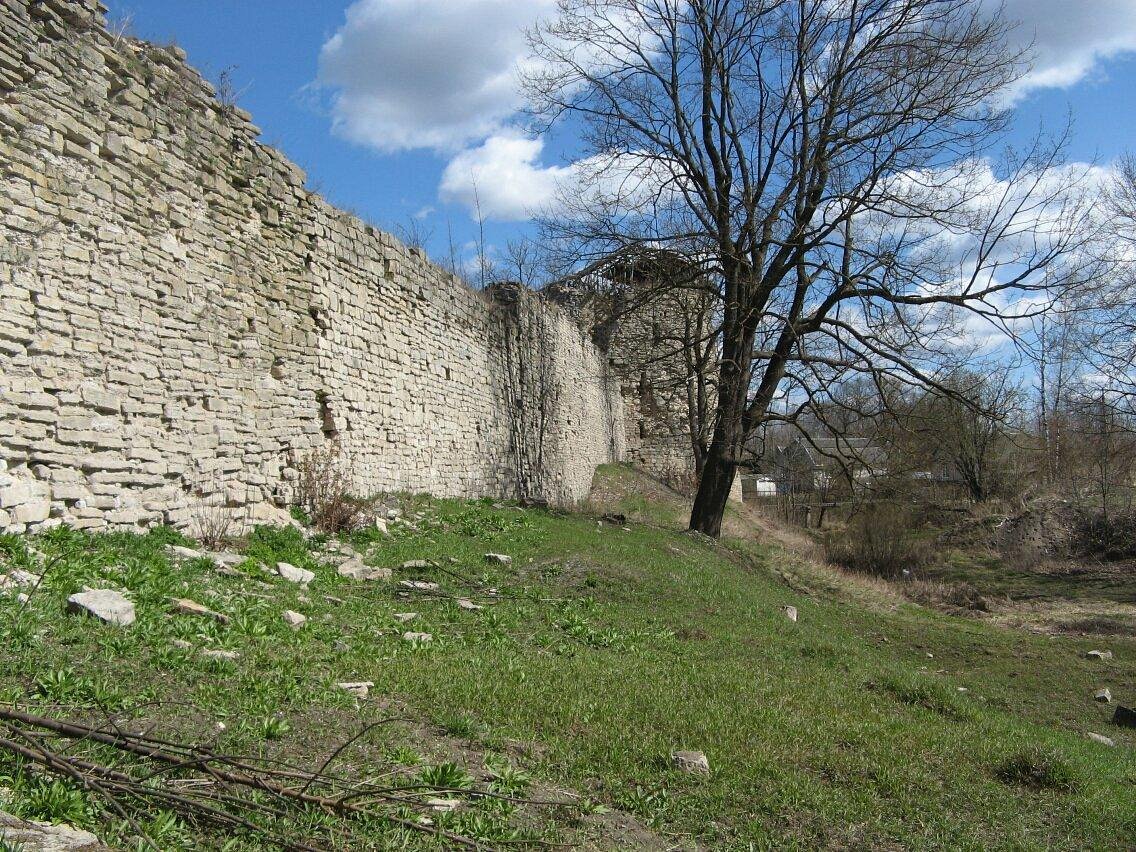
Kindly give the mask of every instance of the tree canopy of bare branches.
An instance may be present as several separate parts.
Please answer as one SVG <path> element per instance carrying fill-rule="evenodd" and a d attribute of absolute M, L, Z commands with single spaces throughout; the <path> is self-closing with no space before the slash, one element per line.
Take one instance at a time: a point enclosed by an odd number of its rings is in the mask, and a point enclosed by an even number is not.
<path fill-rule="evenodd" d="M 1006 49 L 1009 24 L 974 0 L 559 0 L 557 15 L 529 33 L 532 55 L 524 81 L 536 116 L 547 123 L 569 118 L 580 123 L 589 155 L 577 165 L 578 184 L 566 190 L 547 232 L 586 261 L 641 245 L 680 251 L 702 265 L 719 318 L 713 428 L 690 521 L 691 528 L 716 537 L 746 437 L 771 421 L 791 418 L 852 376 L 885 373 L 919 385 L 936 385 L 941 368 L 975 320 L 1012 335 L 1020 319 L 1040 310 L 1077 276 L 1062 261 L 1076 257 L 1087 201 L 1072 190 L 1078 175 L 1060 165 L 1061 140 L 1002 155 L 995 166 L 986 155 L 1007 123 L 999 94 L 1023 71 L 1023 57 Z"/>

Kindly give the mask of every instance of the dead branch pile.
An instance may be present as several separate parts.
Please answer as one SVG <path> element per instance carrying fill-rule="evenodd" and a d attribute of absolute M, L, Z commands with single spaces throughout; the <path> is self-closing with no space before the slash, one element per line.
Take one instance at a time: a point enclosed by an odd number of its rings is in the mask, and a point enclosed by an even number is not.
<path fill-rule="evenodd" d="M 443 796 L 504 799 L 521 804 L 557 806 L 565 802 L 522 800 L 483 791 L 443 790 L 419 784 L 390 784 L 391 773 L 376 781 L 350 781 L 331 772 L 330 767 L 347 748 L 388 719 L 369 725 L 335 749 L 314 772 L 277 761 L 221 754 L 205 746 L 181 744 L 142 733 L 130 733 L 111 723 L 101 727 L 52 719 L 9 707 L 0 707 L 0 750 L 11 753 L 37 769 L 75 783 L 102 801 L 108 813 L 123 819 L 149 848 L 158 847 L 147 839 L 138 822 L 139 815 L 159 810 L 174 812 L 188 824 L 247 836 L 276 848 L 306 852 L 343 847 L 351 822 L 313 819 L 320 814 L 366 821 L 377 820 L 437 837 L 448 848 L 490 849 L 486 843 L 445 830 L 426 815 L 433 810 L 428 797 Z M 297 837 L 301 824 L 312 836 Z"/>

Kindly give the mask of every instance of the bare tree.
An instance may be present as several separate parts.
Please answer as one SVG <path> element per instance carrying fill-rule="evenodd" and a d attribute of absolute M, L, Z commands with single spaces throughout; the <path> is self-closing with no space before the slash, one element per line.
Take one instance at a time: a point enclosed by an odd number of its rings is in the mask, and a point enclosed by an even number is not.
<path fill-rule="evenodd" d="M 1007 22 L 972 0 L 558 0 L 558 15 L 529 34 L 533 57 L 525 82 L 536 115 L 549 123 L 569 114 L 582 122 L 589 156 L 577 166 L 585 185 L 564 194 L 559 215 L 545 225 L 587 259 L 638 246 L 673 247 L 702 262 L 720 318 L 712 434 L 690 520 L 691 528 L 716 537 L 746 438 L 765 424 L 806 410 L 849 374 L 891 373 L 933 387 L 966 319 L 977 318 L 1013 334 L 1017 318 L 1038 311 L 1070 277 L 1045 274 L 1074 249 L 1086 203 L 1069 189 L 1076 176 L 1057 169 L 1062 140 L 1006 155 L 995 171 L 983 156 L 1007 123 L 998 96 L 1020 73 L 1023 57 L 1007 50 Z"/>

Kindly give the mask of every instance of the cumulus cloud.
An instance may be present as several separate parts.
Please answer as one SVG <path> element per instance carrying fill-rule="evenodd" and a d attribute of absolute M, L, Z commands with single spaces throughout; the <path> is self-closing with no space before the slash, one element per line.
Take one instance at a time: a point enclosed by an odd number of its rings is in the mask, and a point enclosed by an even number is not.
<path fill-rule="evenodd" d="M 440 197 L 444 202 L 464 204 L 473 213 L 478 206 L 484 218 L 508 221 L 526 220 L 538 209 L 546 207 L 553 202 L 559 181 L 569 177 L 574 169 L 560 166 L 543 167 L 537 164 L 544 146 L 543 141 L 512 134 L 493 135 L 478 147 L 465 150 L 453 158 L 444 170 L 439 190 Z"/>
<path fill-rule="evenodd" d="M 1019 97 L 1038 89 L 1070 87 L 1097 71 L 1102 61 L 1136 50 L 1136 2 L 1129 0 L 1005 0 L 1004 5 L 1007 18 L 1020 24 L 1015 34 L 1021 47 L 1033 45 L 1033 69 L 1017 86 L 1013 94 Z M 998 6 L 1003 0 L 985 0 L 992 7 Z"/>
<path fill-rule="evenodd" d="M 524 28 L 554 9 L 554 0 L 356 0 L 347 10 L 345 23 L 321 48 L 317 83 L 331 93 L 331 109 L 334 131 L 351 140 L 387 153 L 418 148 L 452 152 L 501 130 L 522 104 L 516 84 L 516 70 L 526 53 Z"/>

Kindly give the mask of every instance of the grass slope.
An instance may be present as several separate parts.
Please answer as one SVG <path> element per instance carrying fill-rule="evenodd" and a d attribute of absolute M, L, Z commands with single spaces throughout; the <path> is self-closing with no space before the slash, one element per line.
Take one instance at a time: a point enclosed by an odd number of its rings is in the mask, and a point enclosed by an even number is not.
<path fill-rule="evenodd" d="M 676 844 L 726 849 L 1127 849 L 1136 836 L 1136 738 L 1107 724 L 1109 710 L 1092 702 L 1093 690 L 1107 684 L 1122 702 L 1136 700 L 1136 641 L 1111 638 L 1112 661 L 1084 659 L 1097 640 L 1028 635 L 888 601 L 871 607 L 782 578 L 788 556 L 777 547 L 735 537 L 717 544 L 682 533 L 673 504 L 626 496 L 634 475 L 615 467 L 599 474 L 606 509 L 620 503 L 652 521 L 623 528 L 591 518 L 454 501 L 408 501 L 424 518 L 386 538 L 355 538 L 371 564 L 395 567 L 410 559 L 434 560 L 440 567 L 396 572 L 396 578 L 433 579 L 450 595 L 471 597 L 486 608 L 464 611 L 452 599 L 398 595 L 397 585 L 343 580 L 295 535 L 264 530 L 244 547 L 257 561 L 285 560 L 318 573 L 308 592 L 244 564 L 248 577 L 219 576 L 206 561 L 173 563 L 163 547 L 174 534 L 88 536 L 61 530 L 26 540 L 0 539 L 0 563 L 37 568 L 59 556 L 27 608 L 0 596 L 0 698 L 64 715 L 104 706 L 186 735 L 216 737 L 225 748 L 316 760 L 394 700 L 470 747 L 466 760 L 513 761 L 543 783 L 569 788 L 637 817 Z M 447 824 L 493 841 L 539 837 L 573 844 L 628 848 L 632 840 L 591 834 L 563 814 L 523 825 L 509 809 L 473 806 L 446 817 Z M 139 621 L 126 630 L 62 615 L 65 597 L 85 584 L 123 587 L 137 604 Z M 91 805 L 80 797 L 64 808 L 9 761 L 0 765 L 12 810 L 93 824 Z M 442 759 L 390 732 L 377 732 L 349 754 L 361 772 Z M 679 775 L 667 766 L 670 752 L 683 748 L 705 750 L 714 769 L 708 780 Z M 228 627 L 169 613 L 169 596 L 189 596 L 233 618 Z M 395 848 L 423 841 L 377 824 L 349 848 Z M 174 822 L 163 835 L 168 849 L 223 846 Z M 333 685 L 342 680 L 373 680 L 373 698 L 359 704 Z M 235 649 L 241 657 L 231 662 L 202 660 L 197 647 Z M 279 618 L 284 608 L 302 611 L 310 622 L 293 632 Z M 402 641 L 403 629 L 431 632 L 428 645 Z M 1085 739 L 1087 729 L 1114 737 L 1115 750 Z M 512 555 L 511 567 L 486 565 L 489 550 Z M 410 609 L 421 614 L 405 628 L 392 614 Z M 791 603 L 801 614 L 794 624 L 781 611 Z M 740 515 L 729 529 L 745 531 Z"/>

